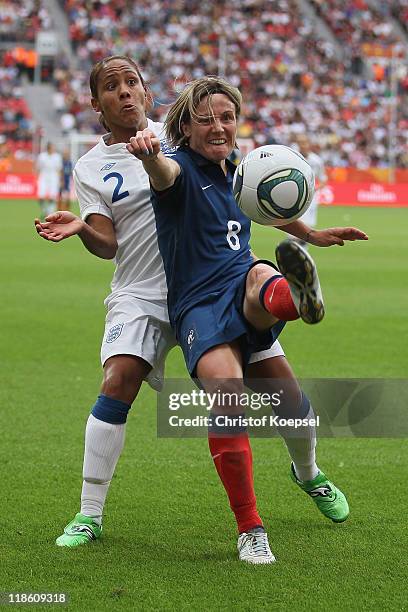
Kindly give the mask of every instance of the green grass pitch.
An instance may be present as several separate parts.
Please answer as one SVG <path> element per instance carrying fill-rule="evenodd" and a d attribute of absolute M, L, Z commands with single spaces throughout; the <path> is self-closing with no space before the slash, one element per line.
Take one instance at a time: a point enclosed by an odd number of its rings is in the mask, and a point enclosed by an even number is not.
<path fill-rule="evenodd" d="M 103 539 L 94 545 L 75 550 L 58 549 L 53 542 L 79 507 L 84 424 L 100 387 L 99 346 L 104 317 L 103 303 L 113 269 L 112 264 L 88 255 L 76 237 L 58 245 L 47 243 L 36 236 L 32 221 L 38 210 L 34 202 L 1 201 L 2 233 L 0 244 L 1 311 L 0 423 L 2 435 L 0 447 L 2 524 L 0 544 L 0 592 L 68 592 L 71 610 L 91 611 L 118 610 L 406 610 L 406 525 L 407 441 L 403 439 L 322 439 L 318 446 L 319 465 L 348 493 L 351 509 L 350 520 L 335 526 L 319 515 L 309 500 L 289 480 L 289 460 L 281 440 L 253 440 L 255 480 L 259 505 L 278 564 L 271 566 L 247 566 L 237 561 L 235 524 L 208 453 L 206 440 L 168 440 L 156 438 L 155 394 L 145 386 L 128 419 L 127 440 L 106 504 Z M 358 225 L 370 235 L 370 242 L 312 251 L 318 264 L 327 307 L 327 319 L 314 329 L 297 322 L 287 326 L 281 341 L 299 377 L 406 377 L 408 358 L 406 327 L 408 242 L 406 236 L 408 210 L 325 208 L 319 211 L 319 226 Z M 259 257 L 271 257 L 275 243 L 284 236 L 280 231 L 256 227 L 251 245 Z M 176 349 L 167 362 L 167 376 L 185 376 L 181 355 Z"/>

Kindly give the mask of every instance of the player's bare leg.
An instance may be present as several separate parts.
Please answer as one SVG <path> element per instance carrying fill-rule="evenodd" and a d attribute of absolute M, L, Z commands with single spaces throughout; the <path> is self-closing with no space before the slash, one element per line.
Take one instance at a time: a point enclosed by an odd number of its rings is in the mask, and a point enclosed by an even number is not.
<path fill-rule="evenodd" d="M 100 394 L 87 421 L 85 436 L 85 447 L 83 469 L 83 481 L 80 512 L 66 527 L 63 535 L 57 539 L 57 545 L 73 547 L 93 541 L 101 535 L 102 513 L 109 487 L 118 460 L 124 445 L 127 413 L 136 397 L 141 385 L 151 368 L 142 358 L 126 355 L 118 355 L 107 360 L 104 367 L 104 376 Z"/>
<path fill-rule="evenodd" d="M 233 418 L 242 416 L 242 408 L 235 403 L 227 403 L 221 402 L 212 409 L 211 417 L 213 421 L 209 429 L 208 439 L 210 451 L 219 476 L 223 484 L 236 519 L 239 533 L 238 545 L 239 559 L 254 564 L 272 563 L 276 560 L 270 550 L 266 532 L 256 507 L 252 467 L 252 452 L 246 430 L 238 423 L 232 423 Z M 203 355 L 198 362 L 197 373 L 201 383 L 207 393 L 218 393 L 223 397 L 234 397 L 229 394 L 241 394 L 243 389 L 241 353 L 237 342 L 219 345 L 212 348 Z M 219 417 L 231 417 L 229 423 L 225 425 L 218 421 Z"/>

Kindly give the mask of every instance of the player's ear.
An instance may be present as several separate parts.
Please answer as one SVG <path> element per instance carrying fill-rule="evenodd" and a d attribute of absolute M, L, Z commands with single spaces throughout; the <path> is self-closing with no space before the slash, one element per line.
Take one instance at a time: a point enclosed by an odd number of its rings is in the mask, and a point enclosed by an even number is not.
<path fill-rule="evenodd" d="M 98 100 L 95 98 L 91 98 L 91 104 L 93 108 L 96 112 L 101 112 L 101 109 Z"/>
<path fill-rule="evenodd" d="M 183 122 L 181 125 L 182 130 L 183 134 L 186 138 L 190 138 L 191 134 L 191 123 L 189 122 Z"/>

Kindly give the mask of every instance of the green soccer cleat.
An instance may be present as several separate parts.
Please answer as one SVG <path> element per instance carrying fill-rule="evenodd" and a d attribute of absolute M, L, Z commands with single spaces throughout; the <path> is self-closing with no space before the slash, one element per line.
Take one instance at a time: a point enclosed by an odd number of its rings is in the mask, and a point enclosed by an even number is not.
<path fill-rule="evenodd" d="M 325 474 L 321 471 L 313 480 L 301 482 L 296 475 L 292 463 L 291 468 L 291 477 L 294 482 L 311 497 L 322 514 L 336 523 L 340 523 L 345 521 L 349 514 L 349 508 L 347 500 L 344 494 L 332 482 L 328 480 Z"/>
<path fill-rule="evenodd" d="M 56 545 L 63 547 L 76 547 L 96 540 L 101 536 L 102 530 L 102 526 L 99 525 L 90 517 L 77 513 L 75 517 L 65 528 L 63 534 L 56 539 Z"/>

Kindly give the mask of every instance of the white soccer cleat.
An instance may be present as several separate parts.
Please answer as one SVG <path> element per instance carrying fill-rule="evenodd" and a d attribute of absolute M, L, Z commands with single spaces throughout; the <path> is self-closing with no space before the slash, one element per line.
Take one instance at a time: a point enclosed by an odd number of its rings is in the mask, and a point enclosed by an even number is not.
<path fill-rule="evenodd" d="M 270 549 L 267 534 L 264 530 L 262 530 L 257 528 L 246 533 L 245 532 L 239 535 L 237 546 L 240 560 L 253 564 L 270 564 L 275 562 L 276 560 Z"/>
<path fill-rule="evenodd" d="M 276 248 L 276 258 L 279 269 L 288 282 L 293 301 L 298 312 L 303 321 L 309 324 L 315 324 L 319 322 L 323 319 L 325 312 L 322 294 L 316 266 L 311 256 L 295 240 L 287 239 L 279 244 Z"/>

